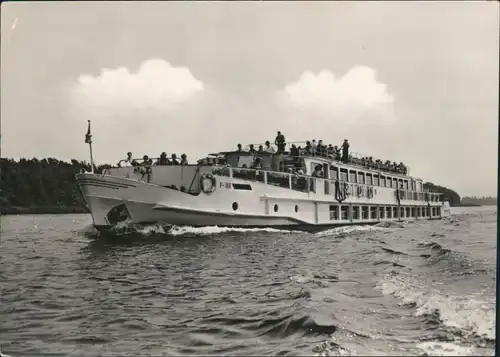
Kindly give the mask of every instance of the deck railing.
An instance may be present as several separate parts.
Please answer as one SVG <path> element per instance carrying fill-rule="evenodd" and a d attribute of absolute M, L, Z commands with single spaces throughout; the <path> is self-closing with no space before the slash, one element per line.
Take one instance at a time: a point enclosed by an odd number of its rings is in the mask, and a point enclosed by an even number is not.
<path fill-rule="evenodd" d="M 350 160 L 349 164 L 366 168 L 370 168 L 360 163 L 356 162 L 357 160 L 361 160 L 366 157 L 370 157 L 370 155 L 366 155 L 359 153 L 349 151 Z M 297 146 L 301 146 L 303 150 L 307 142 L 308 141 L 296 141 L 292 142 L 286 142 L 286 146 L 285 153 L 290 154 L 290 148 L 293 143 Z M 253 145 L 256 151 L 262 144 L 265 152 L 265 143 L 259 143 L 257 144 L 249 144 L 244 147 L 245 151 L 247 151 L 250 149 L 250 145 Z M 372 167 L 371 169 L 387 172 L 402 174 L 382 167 Z M 325 157 L 320 155 L 310 154 L 312 155 L 299 155 L 305 157 L 314 157 L 316 156 L 321 157 Z M 326 157 L 333 160 L 342 161 L 335 158 L 335 155 L 327 155 Z M 406 170 L 406 175 L 410 175 L 410 168 L 405 164 Z M 273 142 L 269 145 L 277 152 L 277 147 Z M 341 148 L 340 144 L 338 147 Z"/>
<path fill-rule="evenodd" d="M 301 175 L 294 173 L 289 173 L 272 171 L 259 169 L 237 168 L 226 165 L 224 166 L 213 166 L 212 173 L 216 175 L 252 181 L 303 192 L 313 192 L 318 193 L 322 186 L 326 195 L 335 195 L 335 184 L 337 181 L 349 184 L 349 194 L 352 196 L 357 196 L 357 187 L 362 187 L 362 197 L 367 195 L 367 188 L 381 188 L 386 186 L 380 186 L 334 179 L 314 177 L 307 175 Z M 427 191 L 419 192 L 403 189 L 398 189 L 400 193 L 400 200 L 408 200 L 438 202 L 438 193 Z"/>

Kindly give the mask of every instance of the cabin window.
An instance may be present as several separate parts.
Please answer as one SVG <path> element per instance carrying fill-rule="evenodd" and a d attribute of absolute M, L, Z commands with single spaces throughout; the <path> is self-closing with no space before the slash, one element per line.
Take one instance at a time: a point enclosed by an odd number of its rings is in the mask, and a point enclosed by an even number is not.
<path fill-rule="evenodd" d="M 416 191 L 416 183 L 415 181 L 411 181 L 411 189 L 412 191 Z"/>
<path fill-rule="evenodd" d="M 253 163 L 254 158 L 253 155 L 247 155 L 243 156 L 239 156 L 238 160 L 238 164 L 237 166 L 241 168 L 250 168 Z"/>
<path fill-rule="evenodd" d="M 380 175 L 376 174 L 374 175 L 373 176 L 373 185 L 375 186 L 379 186 L 379 176 Z"/>
<path fill-rule="evenodd" d="M 398 212 L 398 207 L 393 207 L 393 218 L 397 218 L 399 217 Z"/>
<path fill-rule="evenodd" d="M 356 182 L 363 184 L 365 183 L 365 174 L 362 172 L 358 172 L 358 181 Z"/>
<path fill-rule="evenodd" d="M 409 184 L 408 180 L 404 180 L 404 186 L 406 190 L 409 190 Z"/>
<path fill-rule="evenodd" d="M 369 219 L 369 211 L 367 206 L 362 206 L 362 219 L 365 220 Z"/>
<path fill-rule="evenodd" d="M 372 219 L 376 219 L 377 217 L 377 207 L 373 206 L 371 206 L 370 209 L 370 218 Z"/>
<path fill-rule="evenodd" d="M 347 171 L 347 169 L 340 169 L 340 180 L 343 181 L 347 181 L 348 176 Z"/>
<path fill-rule="evenodd" d="M 350 169 L 349 174 L 349 182 L 353 182 L 353 183 L 357 182 L 356 179 L 356 171 L 351 171 Z"/>
<path fill-rule="evenodd" d="M 407 207 L 406 210 L 406 217 L 411 217 L 411 211 L 410 207 Z"/>
<path fill-rule="evenodd" d="M 392 187 L 392 179 L 389 177 L 387 177 L 386 180 L 386 187 Z"/>
<path fill-rule="evenodd" d="M 418 193 L 417 192 L 413 192 L 413 200 L 416 200 L 414 201 L 418 200 Z"/>
<path fill-rule="evenodd" d="M 392 219 L 392 207 L 386 207 L 386 217 L 390 219 L 391 217 Z"/>
<path fill-rule="evenodd" d="M 350 219 L 348 217 L 348 208 L 350 207 L 343 205 L 345 206 L 341 206 L 341 218 L 342 220 L 346 220 Z"/>
<path fill-rule="evenodd" d="M 372 174 L 367 173 L 366 176 L 366 184 L 369 185 L 373 185 Z"/>
<path fill-rule="evenodd" d="M 329 206 L 330 216 L 330 220 L 338 220 L 339 218 L 338 206 L 336 205 L 331 205 Z"/>
<path fill-rule="evenodd" d="M 330 169 L 330 178 L 333 179 L 337 180 L 339 179 L 338 176 L 338 168 L 333 166 L 331 166 Z"/>
<path fill-rule="evenodd" d="M 358 206 L 354 206 L 352 207 L 353 211 L 353 220 L 359 220 L 360 218 L 360 207 Z"/>
<path fill-rule="evenodd" d="M 393 186 L 391 187 L 395 188 L 399 188 L 401 185 L 398 186 L 398 180 L 397 178 L 393 178 L 393 184 L 392 182 Z"/>
<path fill-rule="evenodd" d="M 380 185 L 381 187 L 385 187 L 386 183 L 386 178 L 384 176 L 380 176 Z"/>

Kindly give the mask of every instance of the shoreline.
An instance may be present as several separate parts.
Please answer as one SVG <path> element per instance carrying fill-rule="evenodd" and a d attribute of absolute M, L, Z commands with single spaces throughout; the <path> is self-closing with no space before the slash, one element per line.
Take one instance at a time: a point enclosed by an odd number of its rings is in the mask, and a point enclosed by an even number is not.
<path fill-rule="evenodd" d="M 4 216 L 11 215 L 25 215 L 54 214 L 88 214 L 90 213 L 86 207 L 76 206 L 67 207 L 63 206 L 55 206 L 29 207 L 11 206 L 11 207 L 0 209 L 0 215 Z"/>

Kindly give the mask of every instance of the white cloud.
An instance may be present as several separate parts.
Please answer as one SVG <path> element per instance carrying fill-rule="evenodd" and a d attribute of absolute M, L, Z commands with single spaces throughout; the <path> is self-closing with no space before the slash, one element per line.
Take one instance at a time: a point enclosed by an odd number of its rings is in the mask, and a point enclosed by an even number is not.
<path fill-rule="evenodd" d="M 395 100 L 394 96 L 388 92 L 387 85 L 378 81 L 374 69 L 364 66 L 354 66 L 343 75 L 337 76 L 329 70 L 322 70 L 317 73 L 306 71 L 295 81 L 289 83 L 283 87 L 279 94 L 283 115 L 278 127 L 291 140 L 323 140 L 326 144 L 340 145 L 345 137 L 349 140 L 353 151 L 364 155 L 401 160 L 398 154 L 394 152 L 395 134 L 396 127 Z"/>
<path fill-rule="evenodd" d="M 187 67 L 173 67 L 166 61 L 159 59 L 150 59 L 143 62 L 135 74 L 124 67 L 113 69 L 103 69 L 99 76 L 81 75 L 72 90 L 73 99 L 87 111 L 98 110 L 108 117 L 127 113 L 131 111 L 142 110 L 161 112 L 173 109 L 190 98 L 197 93 L 204 90 L 204 84 L 192 75 Z"/>
<path fill-rule="evenodd" d="M 304 72 L 298 80 L 285 86 L 284 91 L 286 101 L 296 109 L 315 113 L 321 116 L 328 116 L 332 121 L 339 118 L 353 120 L 363 117 L 368 118 L 371 114 L 385 120 L 394 120 L 393 109 L 394 97 L 388 93 L 386 85 L 377 81 L 375 69 L 364 66 L 355 66 L 344 75 L 337 78 L 331 71 L 323 70 L 316 74 L 310 71 Z"/>
<path fill-rule="evenodd" d="M 68 93 L 71 99 L 66 114 L 82 128 L 74 132 L 74 140 L 80 140 L 86 127 L 86 121 L 91 119 L 94 145 L 94 153 L 98 163 L 106 162 L 111 163 L 124 156 L 127 151 L 132 151 L 139 157 L 146 153 L 156 157 L 163 151 L 170 153 L 185 150 L 186 135 L 179 135 L 179 132 L 192 132 L 199 121 L 190 114 L 206 98 L 196 96 L 205 90 L 204 83 L 193 76 L 187 67 L 175 67 L 161 59 L 150 59 L 143 62 L 135 73 L 126 68 L 103 69 L 98 76 L 82 75 L 74 82 Z M 81 145 L 73 150 L 81 150 Z"/>

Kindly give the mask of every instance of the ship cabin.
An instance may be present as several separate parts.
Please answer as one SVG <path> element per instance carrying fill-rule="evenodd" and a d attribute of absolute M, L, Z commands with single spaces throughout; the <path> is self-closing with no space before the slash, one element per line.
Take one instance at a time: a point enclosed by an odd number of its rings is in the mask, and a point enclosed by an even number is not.
<path fill-rule="evenodd" d="M 350 163 L 346 164 L 326 157 L 312 156 L 305 156 L 293 157 L 287 152 L 279 154 L 264 152 L 251 153 L 247 151 L 231 151 L 210 155 L 219 158 L 211 162 L 219 167 L 214 168 L 214 174 L 263 182 L 274 185 L 295 190 L 318 193 L 318 181 L 324 181 L 326 195 L 331 195 L 335 189 L 330 185 L 338 181 L 345 182 L 349 184 L 364 187 L 377 187 L 395 189 L 399 190 L 401 198 L 413 201 L 438 202 L 441 194 L 424 190 L 422 179 L 416 178 L 398 173 L 366 168 L 364 166 Z M 255 156 L 260 158 L 259 166 L 255 165 Z"/>

